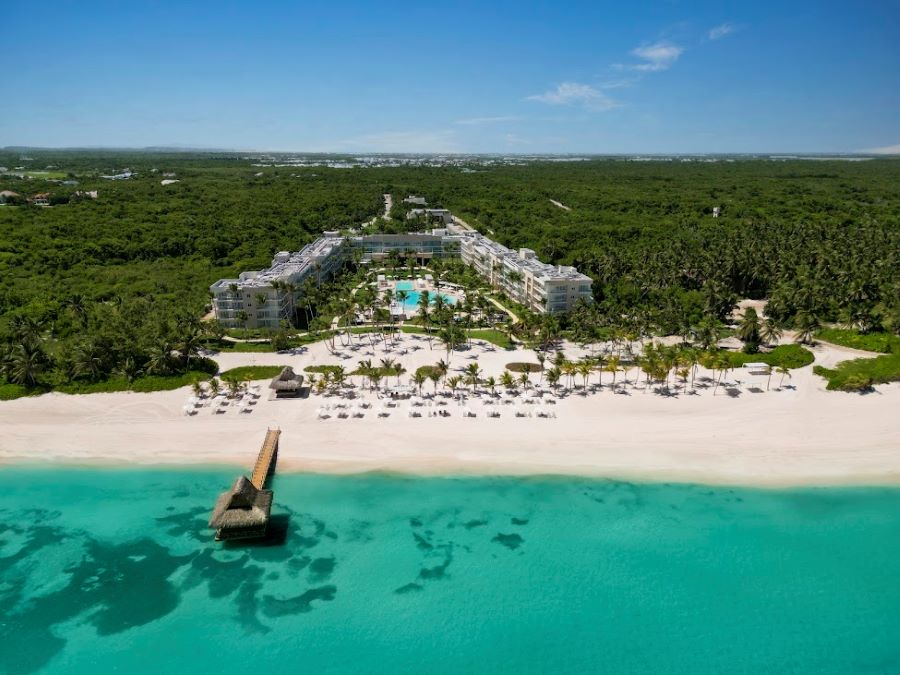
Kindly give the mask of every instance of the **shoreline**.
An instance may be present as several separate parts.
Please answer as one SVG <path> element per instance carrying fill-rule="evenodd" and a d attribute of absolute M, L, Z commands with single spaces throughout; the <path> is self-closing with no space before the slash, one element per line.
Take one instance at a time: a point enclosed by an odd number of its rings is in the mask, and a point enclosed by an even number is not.
<path fill-rule="evenodd" d="M 630 388 L 612 392 L 608 373 L 601 387 L 585 392 L 578 387 L 554 399 L 552 419 L 514 416 L 514 409 L 537 410 L 537 406 L 486 404 L 480 396 L 465 403 L 477 412 L 476 418 L 463 417 L 463 408 L 454 400 L 441 401 L 451 417 L 407 417 L 408 402 L 385 419 L 374 414 L 382 403 L 369 388 L 354 380 L 352 404 L 370 402 L 363 418 L 317 419 L 318 407 L 343 400 L 338 396 L 269 401 L 267 388 L 248 414 L 228 405 L 223 415 L 206 406 L 190 418 L 181 411 L 190 388 L 151 393 L 126 392 L 73 395 L 54 393 L 0 402 L 0 467 L 36 465 L 49 467 L 138 468 L 234 467 L 237 472 L 249 472 L 268 426 L 283 429 L 277 471 L 344 475 L 375 472 L 412 476 L 566 476 L 642 482 L 669 482 L 766 488 L 900 485 L 900 431 L 895 412 L 900 406 L 900 383 L 885 385 L 869 396 L 827 391 L 809 366 L 791 372 L 790 387 L 765 389 L 767 381 L 737 369 L 715 395 L 701 367 L 697 392 L 683 391 L 664 396 L 635 385 L 636 371 L 629 372 Z M 298 353 L 219 353 L 215 358 L 223 370 L 243 365 L 291 365 L 299 373 L 306 365 L 341 362 L 320 342 Z M 500 375 L 506 362 L 535 360 L 531 350 L 498 350 L 481 343 L 451 358 L 451 370 L 459 372 L 476 359 L 485 377 Z M 408 372 L 446 356 L 414 335 L 405 336 L 403 362 Z M 815 349 L 816 363 L 828 366 L 859 354 L 822 344 Z M 399 356 L 361 342 L 356 353 L 343 355 L 349 370 L 360 359 Z M 486 416 L 491 408 L 503 411 L 500 419 Z M 577 359 L 578 348 L 569 344 L 565 351 Z"/>
<path fill-rule="evenodd" d="M 276 475 L 344 476 L 351 477 L 374 475 L 405 479 L 465 479 L 492 478 L 556 480 L 578 479 L 643 484 L 673 484 L 765 490 L 865 488 L 884 489 L 900 489 L 900 473 L 845 474 L 826 480 L 813 476 L 736 478 L 732 473 L 712 474 L 707 471 L 683 471 L 635 472 L 624 469 L 620 472 L 608 472 L 588 466 L 551 468 L 543 465 L 462 464 L 450 463 L 439 467 L 435 461 L 428 466 L 401 462 L 391 465 L 380 463 L 323 461 L 304 464 L 278 465 Z M 171 472 L 234 472 L 249 475 L 249 469 L 237 459 L 215 463 L 165 463 L 148 461 L 95 459 L 67 460 L 49 459 L 43 461 L 32 459 L 0 461 L 0 469 L 35 471 L 148 471 Z"/>

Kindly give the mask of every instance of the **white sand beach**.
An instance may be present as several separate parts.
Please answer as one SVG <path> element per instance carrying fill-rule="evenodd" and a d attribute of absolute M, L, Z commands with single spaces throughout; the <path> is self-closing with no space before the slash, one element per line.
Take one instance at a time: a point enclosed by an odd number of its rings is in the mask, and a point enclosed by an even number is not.
<path fill-rule="evenodd" d="M 377 470 L 423 474 L 573 474 L 618 478 L 768 486 L 900 483 L 900 384 L 884 385 L 868 395 L 828 392 L 810 366 L 793 372 L 784 389 L 777 387 L 780 377 L 774 374 L 767 392 L 765 376 L 753 376 L 740 369 L 730 372 L 714 396 L 712 385 L 666 397 L 633 385 L 638 371 L 627 374 L 631 385 L 615 393 L 610 389 L 611 375 L 604 373 L 602 390 L 583 393 L 576 377 L 575 388 L 552 404 L 486 404 L 478 397 L 465 403 L 477 416 L 463 417 L 461 403 L 447 399 L 448 417 L 428 416 L 438 405 L 422 406 L 423 417 L 408 417 L 410 402 L 404 401 L 385 418 L 375 415 L 382 403 L 353 376 L 354 406 L 365 400 L 372 405 L 359 417 L 318 419 L 316 409 L 341 399 L 316 395 L 292 400 L 269 400 L 268 381 L 262 382 L 262 396 L 247 414 L 230 405 L 222 415 L 202 406 L 196 415 L 186 416 L 182 409 L 190 393 L 189 388 L 152 394 L 122 393 L 73 396 L 55 393 L 0 403 L 0 463 L 138 464 L 142 465 L 237 464 L 249 471 L 268 426 L 283 429 L 278 471 L 357 472 Z M 432 364 L 447 355 L 437 340 L 432 351 L 423 336 L 405 335 L 390 353 L 361 342 L 357 352 L 344 348 L 344 361 L 329 352 L 323 342 L 296 353 L 220 353 L 214 356 L 223 370 L 241 365 L 290 365 L 299 373 L 306 365 L 343 363 L 350 372 L 360 359 L 399 359 L 408 370 L 404 383 L 419 365 Z M 499 377 L 508 362 L 536 360 L 531 350 L 504 351 L 479 342 L 451 357 L 451 373 L 476 359 L 484 376 Z M 817 363 L 828 365 L 866 353 L 821 344 L 815 348 Z M 577 358 L 582 350 L 568 345 L 567 356 Z M 532 412 L 530 417 L 516 417 L 514 407 Z M 556 417 L 537 417 L 539 406 Z M 495 407 L 500 417 L 486 416 Z M 711 374 L 700 369 L 698 379 Z M 597 373 L 590 380 L 597 389 Z M 422 391 L 433 392 L 431 382 Z"/>

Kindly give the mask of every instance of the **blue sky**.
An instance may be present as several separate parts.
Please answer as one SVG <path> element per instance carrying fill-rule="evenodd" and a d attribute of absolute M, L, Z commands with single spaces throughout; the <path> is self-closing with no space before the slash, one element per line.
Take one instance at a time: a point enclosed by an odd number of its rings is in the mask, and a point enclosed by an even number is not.
<path fill-rule="evenodd" d="M 0 54 L 4 69 L 0 126 L 0 145 L 79 146 L 124 146 L 173 145 L 268 150 L 359 152 L 517 152 L 616 153 L 729 152 L 847 152 L 883 148 L 900 152 L 900 5 L 899 1 L 659 2 L 350 2 L 69 2 L 6 0 Z"/>

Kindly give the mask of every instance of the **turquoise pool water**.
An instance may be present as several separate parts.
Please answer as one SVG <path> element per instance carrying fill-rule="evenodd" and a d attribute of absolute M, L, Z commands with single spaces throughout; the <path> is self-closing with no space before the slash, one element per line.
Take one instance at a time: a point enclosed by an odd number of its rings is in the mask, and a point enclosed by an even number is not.
<path fill-rule="evenodd" d="M 408 295 L 404 303 L 404 309 L 408 312 L 417 308 L 421 296 L 420 292 L 414 290 L 414 284 L 410 281 L 397 281 L 395 284 L 395 291 L 405 290 Z M 440 294 L 443 298 L 446 304 L 454 305 L 456 301 L 454 297 L 444 294 Z M 438 294 L 431 292 L 431 303 L 434 304 L 434 297 Z"/>
<path fill-rule="evenodd" d="M 416 479 L 375 475 L 351 476 L 279 475 L 274 480 L 277 537 L 261 546 L 228 546 L 214 543 L 204 525 L 215 496 L 232 480 L 235 471 L 35 470 L 4 468 L 0 510 L 0 672 L 133 673 L 243 672 L 250 666 L 263 672 L 504 673 L 899 672 L 900 664 L 900 489 L 764 491 L 571 479 Z"/>

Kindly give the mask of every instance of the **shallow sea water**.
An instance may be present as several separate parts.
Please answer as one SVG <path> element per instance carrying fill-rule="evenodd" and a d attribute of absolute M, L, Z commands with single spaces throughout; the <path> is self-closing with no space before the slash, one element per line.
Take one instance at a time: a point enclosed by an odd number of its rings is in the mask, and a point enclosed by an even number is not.
<path fill-rule="evenodd" d="M 273 482 L 276 500 L 273 539 L 261 545 L 216 544 L 205 524 L 216 495 L 233 481 L 235 470 L 57 470 L 5 468 L 0 505 L 0 672 L 128 673 L 246 672 L 248 667 L 285 672 L 535 672 L 900 672 L 900 490 L 888 488 L 770 491 L 561 478 L 408 478 L 379 475 L 346 476 L 278 475 Z"/>

